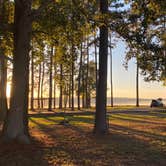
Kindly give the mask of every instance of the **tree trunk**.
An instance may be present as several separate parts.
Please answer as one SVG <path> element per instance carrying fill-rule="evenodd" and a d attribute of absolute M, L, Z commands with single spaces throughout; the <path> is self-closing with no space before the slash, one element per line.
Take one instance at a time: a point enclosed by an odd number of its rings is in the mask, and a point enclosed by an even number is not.
<path fill-rule="evenodd" d="M 34 111 L 34 54 L 33 49 L 32 47 L 31 58 L 31 106 L 30 106 L 32 111 Z"/>
<path fill-rule="evenodd" d="M 82 74 L 82 108 L 85 108 L 85 72 L 83 67 Z M 85 62 L 85 58 L 84 56 L 83 61 L 84 62 Z M 83 63 L 84 67 L 86 65 Z"/>
<path fill-rule="evenodd" d="M 139 107 L 139 68 L 138 61 L 137 59 L 136 70 L 136 106 Z"/>
<path fill-rule="evenodd" d="M 7 83 L 7 60 L 6 62 L 4 55 L 3 57 L 3 52 L 0 52 L 0 120 L 4 120 L 6 116 L 8 108 L 7 103 L 6 89 Z"/>
<path fill-rule="evenodd" d="M 82 64 L 82 44 L 81 42 L 80 55 L 80 64 L 79 69 L 78 82 L 78 110 L 80 110 L 80 94 L 81 82 L 81 78 Z"/>
<path fill-rule="evenodd" d="M 94 133 L 101 135 L 107 133 L 108 131 L 108 127 L 106 114 L 107 92 L 107 65 L 108 47 L 108 29 L 107 25 L 104 25 L 100 26 L 100 39 L 99 58 L 99 76 L 97 92 L 97 98 L 96 109 L 95 120 Z M 100 10 L 102 14 L 107 14 L 108 8 L 108 1 L 106 0 L 100 0 Z"/>
<path fill-rule="evenodd" d="M 71 73 L 70 75 L 69 78 L 70 76 L 69 81 L 69 108 L 71 108 Z"/>
<path fill-rule="evenodd" d="M 41 106 L 42 110 L 44 107 L 43 94 L 43 90 L 44 92 L 43 87 L 44 83 L 45 71 L 45 64 L 43 60 L 42 67 L 42 73 L 41 86 Z"/>
<path fill-rule="evenodd" d="M 91 107 L 89 105 L 89 54 L 88 41 L 87 42 L 87 62 L 86 69 L 87 67 L 86 76 L 85 88 L 87 89 L 85 91 L 86 95 L 85 93 L 86 99 L 86 108 L 87 108 Z"/>
<path fill-rule="evenodd" d="M 7 118 L 4 125 L 3 130 L 4 141 L 9 141 L 15 139 L 23 143 L 30 143 L 29 137 L 28 124 L 28 115 L 27 117 L 28 109 L 28 103 L 29 81 L 29 55 L 30 43 L 31 29 L 31 25 L 32 25 L 30 17 L 31 9 L 31 0 L 24 2 L 24 4 L 21 3 L 21 4 L 17 1 L 15 1 L 15 7 L 14 28 L 14 61 L 13 68 L 12 89 L 11 94 L 10 109 L 7 115 Z"/>
<path fill-rule="evenodd" d="M 52 88 L 53 90 L 52 85 L 52 79 L 53 81 L 52 77 L 52 73 L 53 59 L 53 45 L 51 48 L 50 61 L 50 67 L 49 71 L 50 69 L 49 74 L 49 102 L 48 111 L 52 111 Z"/>
<path fill-rule="evenodd" d="M 111 40 L 111 33 L 110 36 L 110 47 L 109 45 L 110 51 L 110 85 L 111 97 L 110 95 L 111 99 L 111 107 L 113 107 L 113 84 L 112 71 L 112 53 Z"/>
<path fill-rule="evenodd" d="M 40 109 L 41 108 L 40 103 L 40 99 L 41 85 L 41 62 L 39 65 L 39 73 L 38 86 L 38 98 L 37 96 L 38 100 L 37 99 L 38 102 L 38 109 Z"/>
<path fill-rule="evenodd" d="M 95 78 L 96 84 L 96 96 L 97 94 L 97 86 L 98 80 L 98 76 L 97 63 L 97 43 L 95 41 L 95 74 L 96 80 Z M 96 105 L 96 100 L 95 103 Z"/>
<path fill-rule="evenodd" d="M 71 106 L 71 110 L 74 111 L 74 47 L 72 44 L 72 64 L 71 77 L 71 89 L 72 95 L 71 98 L 72 96 L 71 102 L 72 100 Z"/>
<path fill-rule="evenodd" d="M 64 95 L 64 107 L 66 110 L 68 99 L 68 95 L 66 94 L 68 94 L 67 90 L 68 92 L 67 88 L 69 87 L 65 86 L 64 91 L 65 92 Z"/>
<path fill-rule="evenodd" d="M 6 91 L 7 81 L 7 60 L 5 60 L 4 50 L 3 49 L 3 45 L 0 49 L 0 120 L 4 120 L 6 116 L 8 108 L 7 103 Z M 0 21 L 2 26 L 7 20 L 8 16 L 5 5 L 5 1 L 1 1 L 0 4 Z M 2 30 L 2 39 L 4 34 L 5 36 L 5 34 Z M 1 41 L 1 36 L 0 38 L 0 43 Z M 3 14 L 6 13 L 5 15 Z"/>
<path fill-rule="evenodd" d="M 64 65 L 60 64 L 60 92 L 59 96 L 60 94 L 59 99 L 59 109 L 62 109 L 62 104 L 63 96 L 62 92 L 63 92 L 62 86 L 63 72 L 63 66 Z"/>
<path fill-rule="evenodd" d="M 54 110 L 55 108 L 56 110 L 56 82 L 54 78 Z M 56 76 L 56 63 L 54 66 L 54 77 Z"/>

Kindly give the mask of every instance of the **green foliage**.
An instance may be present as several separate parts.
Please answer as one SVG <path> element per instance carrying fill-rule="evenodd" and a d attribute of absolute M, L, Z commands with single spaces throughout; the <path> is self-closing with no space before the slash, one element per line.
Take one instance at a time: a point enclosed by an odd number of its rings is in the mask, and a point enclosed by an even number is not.
<path fill-rule="evenodd" d="M 13 51 L 13 37 L 12 32 L 14 12 L 14 6 L 13 2 L 12 2 L 8 0 L 6 1 L 4 1 L 0 2 L 0 20 L 1 24 L 0 29 L 0 49 L 3 49 L 4 54 L 7 55 L 11 55 Z"/>
<path fill-rule="evenodd" d="M 124 28 L 123 31 L 125 32 L 120 34 L 126 39 L 129 48 L 129 52 L 127 54 L 126 59 L 127 61 L 134 57 L 137 59 L 139 66 L 142 70 L 142 74 L 145 76 L 145 80 L 148 81 L 152 81 L 156 80 L 164 82 L 166 77 L 166 67 L 165 44 L 165 11 L 163 7 L 166 4 L 162 1 L 142 1 L 137 0 L 133 1 L 129 1 L 131 7 L 127 15 L 128 15 L 128 19 L 126 23 L 124 21 Z"/>

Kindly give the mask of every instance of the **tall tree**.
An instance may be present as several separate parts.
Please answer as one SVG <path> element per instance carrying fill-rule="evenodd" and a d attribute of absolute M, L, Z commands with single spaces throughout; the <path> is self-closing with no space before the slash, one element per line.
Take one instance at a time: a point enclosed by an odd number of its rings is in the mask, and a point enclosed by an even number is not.
<path fill-rule="evenodd" d="M 41 107 L 41 103 L 39 102 L 42 100 L 40 100 L 41 86 L 41 68 L 42 70 L 41 61 L 38 66 L 39 67 L 38 72 L 38 86 L 37 97 L 38 105 L 38 109 L 42 108 Z"/>
<path fill-rule="evenodd" d="M 111 99 L 111 107 L 113 107 L 113 82 L 112 73 L 113 75 L 112 67 L 113 63 L 112 62 L 112 49 L 111 40 L 112 36 L 111 38 L 111 31 L 109 36 L 110 40 L 109 48 L 110 52 L 110 85 L 111 97 L 110 95 Z"/>
<path fill-rule="evenodd" d="M 54 105 L 54 110 L 56 107 L 56 82 L 55 77 L 54 80 L 54 88 L 53 92 L 54 96 L 54 103 L 53 101 Z M 54 77 L 56 76 L 56 64 L 54 64 Z"/>
<path fill-rule="evenodd" d="M 0 120 L 4 120 L 4 119 L 6 116 L 8 108 L 7 103 L 6 91 L 7 83 L 7 60 L 6 60 L 4 55 L 3 54 L 2 50 L 1 48 L 0 55 Z"/>
<path fill-rule="evenodd" d="M 139 69 L 138 58 L 135 60 L 137 61 L 136 64 L 136 106 L 139 107 Z"/>
<path fill-rule="evenodd" d="M 85 89 L 86 96 L 85 94 L 86 98 L 86 108 L 89 108 L 90 106 L 90 99 L 89 86 L 89 53 L 88 40 L 87 42 L 87 49 L 86 47 L 87 51 L 87 58 L 86 71 L 86 80 L 85 84 L 87 85 L 85 85 L 86 91 Z"/>
<path fill-rule="evenodd" d="M 52 74 L 53 64 L 53 55 L 54 49 L 53 51 L 53 46 L 51 46 L 50 56 L 50 60 L 49 73 L 49 100 L 48 111 L 52 111 L 52 93 L 53 85 L 52 87 L 53 78 Z"/>
<path fill-rule="evenodd" d="M 77 93 L 78 97 L 78 110 L 80 110 L 80 96 L 81 90 L 80 92 L 81 84 L 81 74 L 82 70 L 81 72 L 82 68 L 82 53 L 83 55 L 82 50 L 82 44 L 81 42 L 80 51 L 80 61 L 79 68 L 78 81 L 78 93 L 77 91 L 78 95 Z"/>
<path fill-rule="evenodd" d="M 96 89 L 96 94 L 97 96 L 97 91 L 98 77 L 98 71 L 97 67 L 98 69 L 97 63 L 98 65 L 97 59 L 98 55 L 97 57 L 97 39 L 94 44 L 95 52 L 94 51 L 95 55 L 95 79 L 96 87 L 95 85 Z M 94 38 L 95 38 L 95 37 L 94 36 Z M 96 104 L 96 101 L 95 102 Z"/>
<path fill-rule="evenodd" d="M 75 51 L 73 43 L 72 42 L 71 55 L 72 53 L 71 57 L 72 55 L 71 69 L 71 110 L 74 111 L 74 67 L 75 69 L 74 64 L 75 60 L 74 62 L 75 56 L 74 58 L 75 52 Z"/>
<path fill-rule="evenodd" d="M 51 3 L 49 2 L 56 3 L 51 1 L 43 2 L 38 9 L 36 9 L 32 10 L 32 0 L 22 1 L 24 0 L 15 0 L 14 3 L 14 29 L 13 33 L 14 38 L 13 39 L 14 43 L 13 60 L 13 67 L 12 88 L 11 93 L 10 108 L 7 115 L 3 128 L 3 137 L 5 141 L 8 141 L 16 139 L 21 142 L 26 143 L 30 143 L 29 137 L 28 122 L 28 115 L 27 117 L 28 109 L 28 103 L 29 81 L 29 63 L 30 59 L 29 55 L 31 35 L 32 29 L 32 23 L 33 19 L 38 17 L 44 9 L 48 7 L 49 6 L 47 5 Z"/>
<path fill-rule="evenodd" d="M 63 66 L 61 62 L 60 67 L 60 87 L 59 100 L 59 109 L 62 109 L 62 105 L 63 95 L 63 88 L 62 84 L 63 74 Z"/>
<path fill-rule="evenodd" d="M 104 134 L 108 132 L 108 127 L 106 113 L 107 94 L 107 66 L 108 48 L 108 23 L 106 18 L 103 23 L 100 27 L 100 35 L 99 58 L 99 77 L 97 91 L 97 98 L 96 109 L 95 120 L 94 133 L 99 134 Z M 107 15 L 108 11 L 108 0 L 100 0 L 100 11 L 103 15 Z"/>
<path fill-rule="evenodd" d="M 11 17 L 9 16 L 12 11 L 13 11 L 11 7 L 10 9 L 11 3 L 12 2 L 6 1 L 0 1 L 0 18 L 1 22 L 0 29 L 0 120 L 4 120 L 4 119 L 6 116 L 8 107 L 7 104 L 6 88 L 7 86 L 7 61 L 10 60 L 11 62 L 11 58 L 8 57 L 9 53 L 11 56 L 12 48 L 10 48 L 13 43 L 12 42 L 11 35 L 12 34 L 8 32 L 7 23 L 10 22 Z M 10 40 L 11 42 L 9 42 L 9 38 Z"/>
<path fill-rule="evenodd" d="M 43 110 L 44 106 L 43 95 L 44 88 L 44 84 L 45 72 L 45 63 L 43 60 L 42 65 L 42 73 L 41 86 L 41 98 L 40 96 L 41 100 L 41 107 Z"/>
<path fill-rule="evenodd" d="M 31 105 L 30 105 L 32 112 L 34 109 L 34 53 L 32 49 L 31 54 Z"/>
<path fill-rule="evenodd" d="M 28 94 L 29 72 L 29 56 L 30 42 L 31 26 L 32 24 L 30 16 L 31 10 L 32 1 L 30 0 L 26 1 L 15 0 L 15 5 L 14 26 L 14 56 L 13 73 L 12 88 L 10 105 L 10 109 L 7 116 L 3 130 L 3 132 L 5 140 L 9 140 L 16 139 L 22 142 L 29 143 L 28 134 L 29 136 L 28 125 L 28 119 L 27 115 L 28 107 Z"/>

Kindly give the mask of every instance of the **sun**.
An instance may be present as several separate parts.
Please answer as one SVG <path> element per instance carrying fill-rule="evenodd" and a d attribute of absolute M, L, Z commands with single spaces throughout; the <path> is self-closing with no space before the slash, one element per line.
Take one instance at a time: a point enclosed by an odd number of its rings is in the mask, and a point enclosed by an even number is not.
<path fill-rule="evenodd" d="M 11 89 L 11 85 L 8 83 L 7 82 L 6 95 L 8 99 L 10 96 Z"/>

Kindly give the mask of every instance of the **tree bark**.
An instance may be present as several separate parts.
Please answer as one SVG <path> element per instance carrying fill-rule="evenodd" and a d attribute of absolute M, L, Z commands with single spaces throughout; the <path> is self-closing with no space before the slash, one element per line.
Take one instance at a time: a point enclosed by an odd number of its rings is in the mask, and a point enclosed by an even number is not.
<path fill-rule="evenodd" d="M 113 84 L 112 71 L 112 53 L 111 40 L 111 33 L 110 36 L 110 47 L 109 45 L 110 51 L 110 85 L 111 97 L 110 95 L 111 99 L 111 107 L 113 107 Z"/>
<path fill-rule="evenodd" d="M 107 66 L 108 48 L 108 31 L 107 22 L 104 23 L 107 25 L 102 25 L 100 28 L 100 38 L 99 57 L 99 76 L 97 92 L 97 98 L 96 109 L 95 120 L 94 133 L 101 135 L 107 133 L 108 131 L 108 127 L 106 114 L 107 92 Z M 106 0 L 100 0 L 100 10 L 102 14 L 107 14 L 108 10 L 108 1 Z"/>
<path fill-rule="evenodd" d="M 72 102 L 71 105 L 71 110 L 74 111 L 74 47 L 72 44 L 72 64 L 71 69 L 72 67 L 71 74 L 71 94 L 72 92 L 71 96 L 72 94 L 71 99 L 72 97 L 71 102 Z"/>
<path fill-rule="evenodd" d="M 85 108 L 85 72 L 83 67 L 82 74 L 82 108 Z M 85 61 L 85 57 L 83 57 L 83 61 L 84 63 Z M 83 63 L 84 67 L 86 65 Z"/>
<path fill-rule="evenodd" d="M 70 74 L 69 78 L 70 76 L 69 81 L 69 108 L 71 108 L 71 72 Z"/>
<path fill-rule="evenodd" d="M 30 45 L 31 29 L 31 25 L 32 25 L 30 17 L 31 9 L 31 0 L 21 3 L 17 2 L 19 1 L 15 1 L 15 7 L 14 28 L 14 58 L 13 69 L 12 86 L 11 97 L 10 106 L 10 110 L 8 111 L 7 118 L 4 125 L 3 130 L 4 141 L 8 141 L 16 139 L 21 142 L 24 143 L 30 143 L 29 137 L 28 126 L 28 115 L 27 117 L 28 109 L 28 103 L 29 81 L 29 53 Z"/>
<path fill-rule="evenodd" d="M 80 64 L 79 69 L 78 82 L 78 110 L 80 110 L 80 94 L 81 82 L 81 78 L 82 64 L 82 44 L 81 42 L 80 55 Z"/>
<path fill-rule="evenodd" d="M 41 107 L 40 103 L 40 99 L 41 85 L 41 63 L 40 61 L 39 68 L 39 72 L 38 70 L 39 75 L 38 82 L 38 98 L 37 96 L 38 100 L 37 99 L 38 102 L 38 109 L 42 108 Z"/>
<path fill-rule="evenodd" d="M 60 64 L 60 88 L 59 101 L 59 109 L 62 109 L 62 104 L 63 96 L 62 92 L 63 93 L 62 85 L 63 73 L 63 66 L 64 65 Z"/>
<path fill-rule="evenodd" d="M 139 68 L 138 61 L 137 59 L 136 66 L 136 106 L 139 107 Z"/>
<path fill-rule="evenodd" d="M 55 77 L 54 80 L 54 109 L 56 109 L 56 84 Z M 56 76 L 56 64 L 54 64 L 54 77 Z"/>
<path fill-rule="evenodd" d="M 31 110 L 34 111 L 34 54 L 33 49 L 32 47 L 31 58 Z"/>
<path fill-rule="evenodd" d="M 0 51 L 0 120 L 4 120 L 6 116 L 8 108 L 7 103 L 6 89 L 7 85 L 7 61 L 6 61 L 2 51 Z"/>
<path fill-rule="evenodd" d="M 43 60 L 42 67 L 42 73 L 41 86 L 41 106 L 42 110 L 44 107 L 43 94 L 44 89 L 43 88 L 44 83 L 45 71 L 45 63 Z"/>
<path fill-rule="evenodd" d="M 87 42 L 87 59 L 86 72 L 86 79 L 85 86 L 86 90 L 85 91 L 86 95 L 85 93 L 86 99 L 86 108 L 87 108 L 91 107 L 89 105 L 89 94 L 90 96 L 89 91 L 89 54 L 88 41 Z"/>
<path fill-rule="evenodd" d="M 97 95 L 97 88 L 98 80 L 98 76 L 97 63 L 97 43 L 95 41 L 95 74 L 96 88 L 96 97 Z M 96 105 L 96 100 L 95 103 Z"/>
<path fill-rule="evenodd" d="M 53 78 L 52 80 L 52 74 L 53 60 L 53 46 L 51 46 L 50 60 L 50 67 L 49 71 L 50 69 L 49 74 L 49 102 L 48 111 L 52 111 L 52 88 L 53 90 L 52 86 L 52 82 Z"/>

